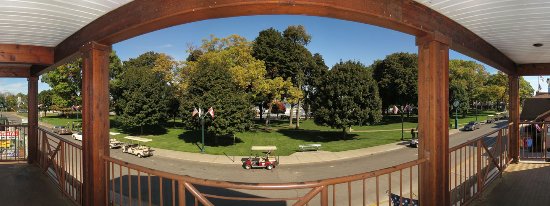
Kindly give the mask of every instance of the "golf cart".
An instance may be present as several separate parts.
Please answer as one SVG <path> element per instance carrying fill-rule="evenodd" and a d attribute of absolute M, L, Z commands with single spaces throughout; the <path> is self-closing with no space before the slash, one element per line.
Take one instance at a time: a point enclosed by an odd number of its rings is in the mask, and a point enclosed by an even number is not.
<path fill-rule="evenodd" d="M 122 142 L 117 140 L 117 139 L 112 138 L 110 139 L 109 140 L 109 145 L 110 149 L 113 149 L 122 147 L 125 144 Z"/>
<path fill-rule="evenodd" d="M 254 157 L 250 156 L 247 160 L 243 162 L 243 168 L 244 168 L 248 170 L 252 168 L 266 168 L 264 169 L 270 170 L 277 166 L 279 163 L 278 158 L 272 157 L 270 157 L 270 155 L 273 151 L 277 150 L 276 146 L 252 146 L 250 151 L 256 151 L 256 152 L 260 151 L 264 153 L 264 156 L 260 157 L 256 154 L 256 156 Z"/>
<path fill-rule="evenodd" d="M 409 141 L 409 146 L 413 148 L 417 148 L 418 146 L 418 127 L 415 129 L 411 129 L 411 137 L 412 135 L 410 142 Z"/>
<path fill-rule="evenodd" d="M 123 153 L 127 153 L 135 155 L 141 158 L 144 157 L 152 156 L 154 154 L 153 153 L 149 146 L 141 145 L 141 142 L 148 142 L 152 141 L 152 139 L 142 138 L 140 137 L 128 136 L 124 138 L 127 139 L 132 140 L 131 144 L 126 144 L 122 146 L 122 151 Z M 133 144 L 134 140 L 138 142 L 138 144 L 134 143 Z"/>

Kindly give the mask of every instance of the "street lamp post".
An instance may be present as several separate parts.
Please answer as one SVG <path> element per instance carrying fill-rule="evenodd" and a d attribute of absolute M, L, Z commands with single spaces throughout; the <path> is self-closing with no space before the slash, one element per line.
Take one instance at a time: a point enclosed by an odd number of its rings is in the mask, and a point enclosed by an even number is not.
<path fill-rule="evenodd" d="M 475 103 L 474 101 L 475 111 L 476 122 L 478 122 L 478 104 L 480 104 L 476 101 Z"/>
<path fill-rule="evenodd" d="M 454 108 L 455 106 L 455 129 L 458 129 L 458 108 L 459 104 L 460 104 L 458 100 L 456 100 L 453 103 Z"/>
<path fill-rule="evenodd" d="M 193 117 L 194 115 L 198 115 L 199 121 L 200 119 L 201 127 L 201 134 L 202 144 L 201 151 L 199 152 L 204 153 L 205 151 L 205 147 L 204 130 L 204 119 L 207 113 L 213 118 L 214 116 L 214 112 L 212 107 L 207 111 L 209 112 L 203 112 L 203 111 L 200 107 L 197 112 L 196 108 L 193 113 Z"/>

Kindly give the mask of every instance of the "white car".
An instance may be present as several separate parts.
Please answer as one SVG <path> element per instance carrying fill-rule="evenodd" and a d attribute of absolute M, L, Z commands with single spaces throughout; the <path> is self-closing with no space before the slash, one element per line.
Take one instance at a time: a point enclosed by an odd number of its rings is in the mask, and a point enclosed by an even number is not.
<path fill-rule="evenodd" d="M 82 141 L 82 132 L 76 132 L 78 133 L 73 133 L 72 136 L 73 139 L 77 140 Z"/>

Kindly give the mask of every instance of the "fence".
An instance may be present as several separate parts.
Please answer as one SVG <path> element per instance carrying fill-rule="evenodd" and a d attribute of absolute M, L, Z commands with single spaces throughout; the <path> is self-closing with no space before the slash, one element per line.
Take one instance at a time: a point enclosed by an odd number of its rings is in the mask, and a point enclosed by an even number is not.
<path fill-rule="evenodd" d="M 417 198 L 418 190 L 417 180 L 418 176 L 418 166 L 426 161 L 425 159 L 416 160 L 384 169 L 348 176 L 307 182 L 293 183 L 276 183 L 272 184 L 258 183 L 240 183 L 208 180 L 164 172 L 132 164 L 109 157 L 104 157 L 107 178 L 106 189 L 107 200 L 106 205 L 178 205 L 182 206 L 189 205 L 229 205 L 285 205 L 289 204 L 298 205 L 369 205 L 392 204 L 390 197 L 393 197 L 393 201 L 409 201 Z"/>
<path fill-rule="evenodd" d="M 28 131 L 28 125 L 0 125 L 0 162 L 15 161 L 26 161 L 28 153 L 28 147 L 27 143 L 28 139 L 27 137 Z"/>
<path fill-rule="evenodd" d="M 499 128 L 489 133 L 477 138 L 468 141 L 464 143 L 453 147 L 449 149 L 450 161 L 450 181 L 451 205 L 465 205 L 469 203 L 483 192 L 483 191 L 494 179 L 500 175 L 510 162 L 510 157 L 508 156 L 509 146 L 508 130 L 511 124 L 508 124 L 507 126 Z"/>
<path fill-rule="evenodd" d="M 59 188 L 60 190 L 76 204 L 81 205 L 82 203 L 82 147 L 66 139 L 43 128 L 38 128 L 38 161 L 39 165 L 50 178 Z"/>
<path fill-rule="evenodd" d="M 547 147 L 549 143 L 547 139 L 548 137 L 548 122 L 521 122 L 520 125 L 520 159 L 525 160 L 545 160 L 550 158 L 547 154 Z"/>

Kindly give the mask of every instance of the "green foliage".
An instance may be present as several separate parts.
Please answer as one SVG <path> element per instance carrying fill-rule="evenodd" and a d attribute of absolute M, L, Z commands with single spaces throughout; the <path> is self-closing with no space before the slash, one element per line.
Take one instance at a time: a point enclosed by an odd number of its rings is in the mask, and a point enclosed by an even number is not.
<path fill-rule="evenodd" d="M 52 104 L 51 108 L 55 110 L 62 110 L 70 107 L 73 105 L 80 105 L 82 99 L 80 95 L 82 86 L 82 61 L 80 58 L 76 60 L 60 66 L 42 76 L 41 81 L 48 84 L 51 89 L 51 96 Z M 113 50 L 110 54 L 109 72 L 111 79 L 118 78 L 122 72 L 122 65 L 120 59 Z"/>
<path fill-rule="evenodd" d="M 51 88 L 53 95 L 52 97 L 53 109 L 59 110 L 70 107 L 73 105 L 79 105 L 81 101 L 81 96 L 80 96 L 82 85 L 82 74 L 81 70 L 82 66 L 82 60 L 80 59 L 75 60 L 75 61 L 62 65 L 51 71 L 50 71 L 42 76 L 41 81 L 48 84 Z"/>
<path fill-rule="evenodd" d="M 316 124 L 325 125 L 345 130 L 345 128 L 355 125 L 362 125 L 372 123 L 378 123 L 381 119 L 381 107 L 382 103 L 378 93 L 378 88 L 376 82 L 372 77 L 372 75 L 365 66 L 358 62 L 348 61 L 336 64 L 328 73 L 319 88 L 319 92 L 315 96 L 315 102 L 312 106 L 316 112 L 314 114 Z"/>
<path fill-rule="evenodd" d="M 415 54 L 407 53 L 403 53 L 394 53 L 389 55 L 383 60 L 375 62 L 371 67 L 373 70 L 373 78 L 377 81 L 380 94 L 383 104 L 383 108 L 388 108 L 393 105 L 404 105 L 408 104 L 417 105 L 418 101 L 418 94 L 417 90 L 418 86 L 418 56 Z"/>
<path fill-rule="evenodd" d="M 225 65 L 218 61 L 210 61 L 216 52 L 207 52 L 199 58 L 195 69 L 189 75 L 189 84 L 182 99 L 183 114 L 190 114 L 186 117 L 187 125 L 191 125 L 196 129 L 200 128 L 200 124 L 197 118 L 190 115 L 194 108 L 200 108 L 204 111 L 210 107 L 214 108 L 215 116 L 212 120 L 207 117 L 206 125 L 208 132 L 212 133 L 218 136 L 231 134 L 248 129 L 252 124 L 251 120 L 255 114 L 250 103 L 247 93 L 240 89 L 238 85 L 234 80 L 230 71 Z"/>
<path fill-rule="evenodd" d="M 202 54 L 188 59 L 196 61 L 187 61 L 181 73 L 183 81 L 181 86 L 183 93 L 181 104 L 183 114 L 191 114 L 194 108 L 201 108 L 205 110 L 213 106 L 215 113 L 215 118 L 206 121 L 209 132 L 219 136 L 232 134 L 249 129 L 252 123 L 251 121 L 255 114 L 252 108 L 252 100 L 258 96 L 263 95 L 261 88 L 263 87 L 265 78 L 265 67 L 262 61 L 257 60 L 251 55 L 252 51 L 251 43 L 239 36 L 232 35 L 226 38 L 217 38 L 212 36 L 209 40 L 204 40 L 198 53 Z M 186 121 L 187 125 L 196 128 L 200 126 L 198 119 L 195 117 L 187 116 Z"/>
<path fill-rule="evenodd" d="M 112 89 L 112 93 L 115 109 L 118 113 L 117 119 L 125 129 L 132 130 L 140 128 L 143 133 L 143 127 L 156 127 L 164 125 L 169 117 L 168 113 L 171 101 L 174 97 L 172 89 L 166 80 L 165 73 L 154 70 L 156 60 L 162 57 L 161 53 L 147 52 L 134 59 L 125 62 L 123 72 L 117 80 Z"/>
<path fill-rule="evenodd" d="M 51 90 L 44 90 L 38 93 L 38 103 L 42 105 L 42 107 L 38 108 L 46 112 L 52 105 L 53 103 L 53 94 Z"/>

